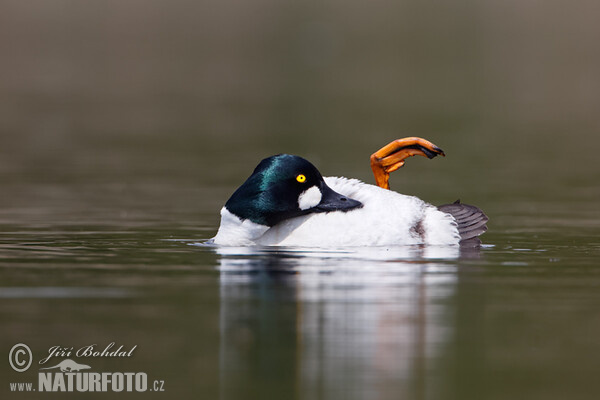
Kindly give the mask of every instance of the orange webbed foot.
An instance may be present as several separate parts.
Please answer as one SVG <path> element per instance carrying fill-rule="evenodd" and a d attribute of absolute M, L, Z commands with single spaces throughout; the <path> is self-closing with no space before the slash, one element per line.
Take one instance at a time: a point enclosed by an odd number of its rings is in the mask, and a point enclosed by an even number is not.
<path fill-rule="evenodd" d="M 406 158 L 417 155 L 421 155 L 430 159 L 438 155 L 445 156 L 443 150 L 427 140 L 417 137 L 409 137 L 401 139 L 397 139 L 383 147 L 371 155 L 371 167 L 373 171 L 377 185 L 385 189 L 389 189 L 389 174 L 403 166 Z"/>

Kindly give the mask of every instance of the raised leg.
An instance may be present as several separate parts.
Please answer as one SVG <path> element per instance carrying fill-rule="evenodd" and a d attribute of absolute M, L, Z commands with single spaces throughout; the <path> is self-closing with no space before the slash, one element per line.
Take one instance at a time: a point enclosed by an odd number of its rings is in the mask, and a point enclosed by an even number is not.
<path fill-rule="evenodd" d="M 425 156 L 430 159 L 438 155 L 445 156 L 444 152 L 438 147 L 427 140 L 417 137 L 408 137 L 401 139 L 397 139 L 383 147 L 371 155 L 371 167 L 373 171 L 377 185 L 385 189 L 389 189 L 389 174 L 403 166 L 406 158 L 417 155 Z"/>

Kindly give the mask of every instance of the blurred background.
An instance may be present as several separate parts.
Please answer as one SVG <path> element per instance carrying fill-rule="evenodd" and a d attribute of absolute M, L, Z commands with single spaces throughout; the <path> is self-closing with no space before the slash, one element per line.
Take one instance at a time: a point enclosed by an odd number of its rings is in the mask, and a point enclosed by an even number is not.
<path fill-rule="evenodd" d="M 394 398 L 399 393 L 416 398 L 483 398 L 574 399 L 600 393 L 600 388 L 588 380 L 599 370 L 589 354 L 598 354 L 600 333 L 597 258 L 600 253 L 600 170 L 596 153 L 600 145 L 600 3 L 596 1 L 359 1 L 185 0 L 27 1 L 3 0 L 0 4 L 0 274 L 0 316 L 4 329 L 3 349 L 26 339 L 41 351 L 61 340 L 63 344 L 128 340 L 141 346 L 143 363 L 170 381 L 172 393 L 237 399 L 245 393 L 283 395 L 293 388 L 294 398 L 350 398 L 351 382 L 360 382 L 357 398 Z M 347 288 L 348 272 L 311 278 L 271 276 L 272 268 L 298 272 L 309 266 L 333 272 L 349 263 L 273 260 L 266 255 L 232 260 L 241 281 L 223 272 L 233 264 L 228 257 L 186 245 L 213 236 L 219 224 L 219 208 L 262 158 L 281 152 L 309 158 L 325 175 L 344 175 L 373 183 L 368 156 L 389 141 L 406 136 L 424 136 L 445 150 L 447 158 L 409 160 L 391 179 L 392 188 L 437 204 L 460 200 L 482 207 L 491 219 L 484 241 L 490 245 L 479 261 L 444 258 L 440 267 L 416 255 L 393 271 L 349 281 L 365 290 L 357 293 Z M 67 291 L 34 291 L 39 286 L 120 289 L 83 296 Z M 373 354 L 404 354 L 414 350 L 415 355 L 388 359 Z M 173 368 L 190 355 L 184 375 Z M 329 310 L 320 321 L 318 303 Z M 378 288 L 394 275 L 388 291 Z M 347 375 L 326 374 L 344 367 Z M 350 316 L 335 326 L 336 315 Z"/>
<path fill-rule="evenodd" d="M 594 151 L 600 140 L 600 51 L 598 47 L 600 6 L 594 1 L 576 1 L 567 6 L 561 1 L 462 1 L 449 3 L 432 1 L 320 1 L 286 2 L 264 1 L 61 1 L 5 1 L 0 6 L 0 94 L 1 167 L 32 179 L 65 179 L 155 179 L 158 174 L 220 182 L 238 182 L 261 157 L 285 151 L 310 157 L 327 174 L 343 174 L 370 180 L 367 155 L 394 138 L 415 135 L 431 139 L 452 157 L 421 168 L 440 170 L 464 161 L 463 179 L 496 180 L 543 181 L 556 174 L 567 180 L 596 165 Z M 543 164 L 523 167 L 529 157 L 538 155 Z M 231 169 L 218 177 L 215 170 Z"/>

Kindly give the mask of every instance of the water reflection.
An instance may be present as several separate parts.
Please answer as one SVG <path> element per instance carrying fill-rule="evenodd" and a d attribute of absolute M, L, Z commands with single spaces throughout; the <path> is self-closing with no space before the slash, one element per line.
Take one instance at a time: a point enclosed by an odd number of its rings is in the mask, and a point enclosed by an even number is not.
<path fill-rule="evenodd" d="M 434 248 L 400 247 L 343 251 L 301 250 L 263 248 L 216 248 L 220 256 L 220 293 L 221 299 L 220 322 L 220 385 L 223 399 L 256 397 L 265 398 L 347 399 L 360 398 L 427 398 L 435 394 L 441 386 L 440 375 L 436 373 L 436 364 L 453 331 L 445 316 L 450 314 L 446 300 L 453 295 L 456 281 L 456 259 L 460 256 L 457 248 Z M 290 388 L 294 388 L 296 394 L 291 397 Z"/>

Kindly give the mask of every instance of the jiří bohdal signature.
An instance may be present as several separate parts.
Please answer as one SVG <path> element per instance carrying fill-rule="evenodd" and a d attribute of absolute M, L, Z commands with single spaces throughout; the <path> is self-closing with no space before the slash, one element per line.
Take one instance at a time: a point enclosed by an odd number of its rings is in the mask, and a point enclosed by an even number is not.
<path fill-rule="evenodd" d="M 53 346 L 48 349 L 49 355 L 39 361 L 40 366 L 44 364 L 54 357 L 63 358 L 75 356 L 78 357 L 88 357 L 92 358 L 99 357 L 131 357 L 134 351 L 138 347 L 135 345 L 129 349 L 125 349 L 123 344 L 113 350 L 116 345 L 113 341 L 103 349 L 101 351 L 97 344 L 92 344 L 84 346 L 76 350 L 74 347 Z M 66 372 L 61 369 L 61 371 Z"/>

